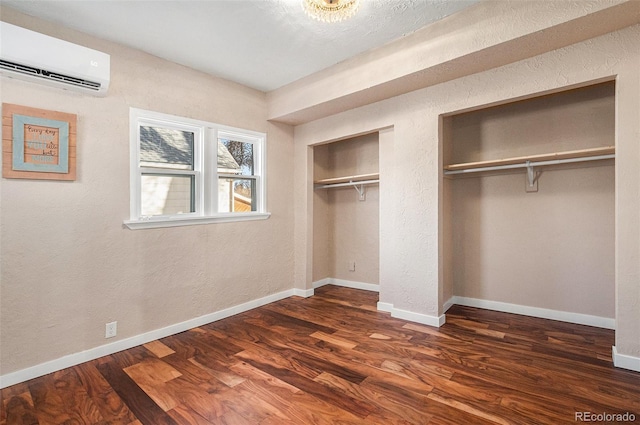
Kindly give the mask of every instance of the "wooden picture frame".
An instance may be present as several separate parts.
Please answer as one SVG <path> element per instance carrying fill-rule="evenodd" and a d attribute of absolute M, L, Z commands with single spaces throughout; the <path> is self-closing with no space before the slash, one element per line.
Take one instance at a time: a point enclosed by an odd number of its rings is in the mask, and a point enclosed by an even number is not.
<path fill-rule="evenodd" d="M 2 177 L 7 178 L 57 180 L 75 181 L 76 177 L 76 132 L 77 116 L 73 114 L 46 110 L 11 104 L 2 103 L 2 146 L 3 152 Z"/>

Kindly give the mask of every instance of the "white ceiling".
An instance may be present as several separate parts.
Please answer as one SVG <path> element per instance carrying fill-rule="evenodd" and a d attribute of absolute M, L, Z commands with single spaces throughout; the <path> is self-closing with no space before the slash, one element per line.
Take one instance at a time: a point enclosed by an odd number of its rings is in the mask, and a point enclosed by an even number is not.
<path fill-rule="evenodd" d="M 58 23 L 85 33 L 133 47 L 175 62 L 264 91 L 272 90 L 371 49 L 406 35 L 430 23 L 443 18 L 473 4 L 479 0 L 362 0 L 358 14 L 350 20 L 331 24 L 317 22 L 304 15 L 300 0 L 104 0 L 0 0 L 0 4 L 39 18 Z"/>

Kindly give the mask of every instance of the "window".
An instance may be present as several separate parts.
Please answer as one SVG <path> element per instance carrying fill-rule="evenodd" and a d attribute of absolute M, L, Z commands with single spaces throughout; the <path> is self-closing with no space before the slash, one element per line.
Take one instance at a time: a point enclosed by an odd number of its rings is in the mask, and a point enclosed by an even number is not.
<path fill-rule="evenodd" d="M 237 140 L 243 138 L 224 133 L 219 131 L 217 145 L 218 152 L 217 161 L 218 187 L 218 212 L 232 212 L 255 211 L 256 205 L 255 198 L 257 177 L 254 172 L 254 163 L 253 142 Z"/>
<path fill-rule="evenodd" d="M 144 217 L 192 213 L 196 212 L 195 200 L 196 174 L 194 143 L 196 138 L 200 138 L 199 130 L 175 126 L 143 123 L 139 127 L 139 158 L 138 163 L 141 180 L 140 193 L 140 216 Z"/>
<path fill-rule="evenodd" d="M 131 139 L 131 218 L 124 222 L 130 229 L 173 226 L 226 221 L 236 221 L 268 218 L 265 195 L 265 134 L 194 120 L 132 108 L 130 113 Z"/>

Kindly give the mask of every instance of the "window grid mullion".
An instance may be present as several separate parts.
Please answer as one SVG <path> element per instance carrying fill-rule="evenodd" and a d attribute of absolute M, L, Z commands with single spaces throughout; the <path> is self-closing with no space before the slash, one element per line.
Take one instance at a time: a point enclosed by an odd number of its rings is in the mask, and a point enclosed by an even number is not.
<path fill-rule="evenodd" d="M 181 170 L 165 168 L 143 167 L 139 167 L 140 175 L 165 175 L 170 176 L 168 175 L 189 176 L 196 176 L 200 172 L 193 170 Z"/>
<path fill-rule="evenodd" d="M 218 151 L 218 129 L 212 128 L 208 133 L 209 139 L 206 141 L 209 152 L 208 158 L 209 162 L 207 169 L 212 177 L 209 180 L 210 187 L 209 194 L 209 202 L 210 214 L 216 214 L 218 211 L 218 173 L 217 169 L 218 157 L 217 159 Z"/>
<path fill-rule="evenodd" d="M 203 167 L 203 152 L 204 134 L 205 130 L 203 127 L 199 127 L 194 134 L 194 160 L 193 167 L 195 172 L 194 183 L 194 187 L 192 188 L 192 192 L 194 209 L 196 214 L 202 216 L 205 214 L 203 201 L 204 193 L 204 180 L 206 177 Z"/>
<path fill-rule="evenodd" d="M 251 179 L 255 180 L 258 179 L 258 175 L 248 175 L 238 174 L 222 173 L 218 173 L 218 178 L 239 179 Z"/>

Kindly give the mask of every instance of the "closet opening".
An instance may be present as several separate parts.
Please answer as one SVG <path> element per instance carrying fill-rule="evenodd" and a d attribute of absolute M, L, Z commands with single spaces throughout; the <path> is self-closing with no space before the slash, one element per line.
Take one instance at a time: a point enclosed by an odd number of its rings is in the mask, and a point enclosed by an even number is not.
<path fill-rule="evenodd" d="M 608 81 L 587 86 L 442 117 L 444 270 L 444 299 L 450 303 L 481 307 L 607 328 L 615 328 L 615 82 Z"/>
<path fill-rule="evenodd" d="M 314 171 L 313 218 L 313 277 L 314 287 L 330 284 L 374 291 L 379 291 L 379 167 L 379 137 L 377 132 L 313 147 Z"/>

